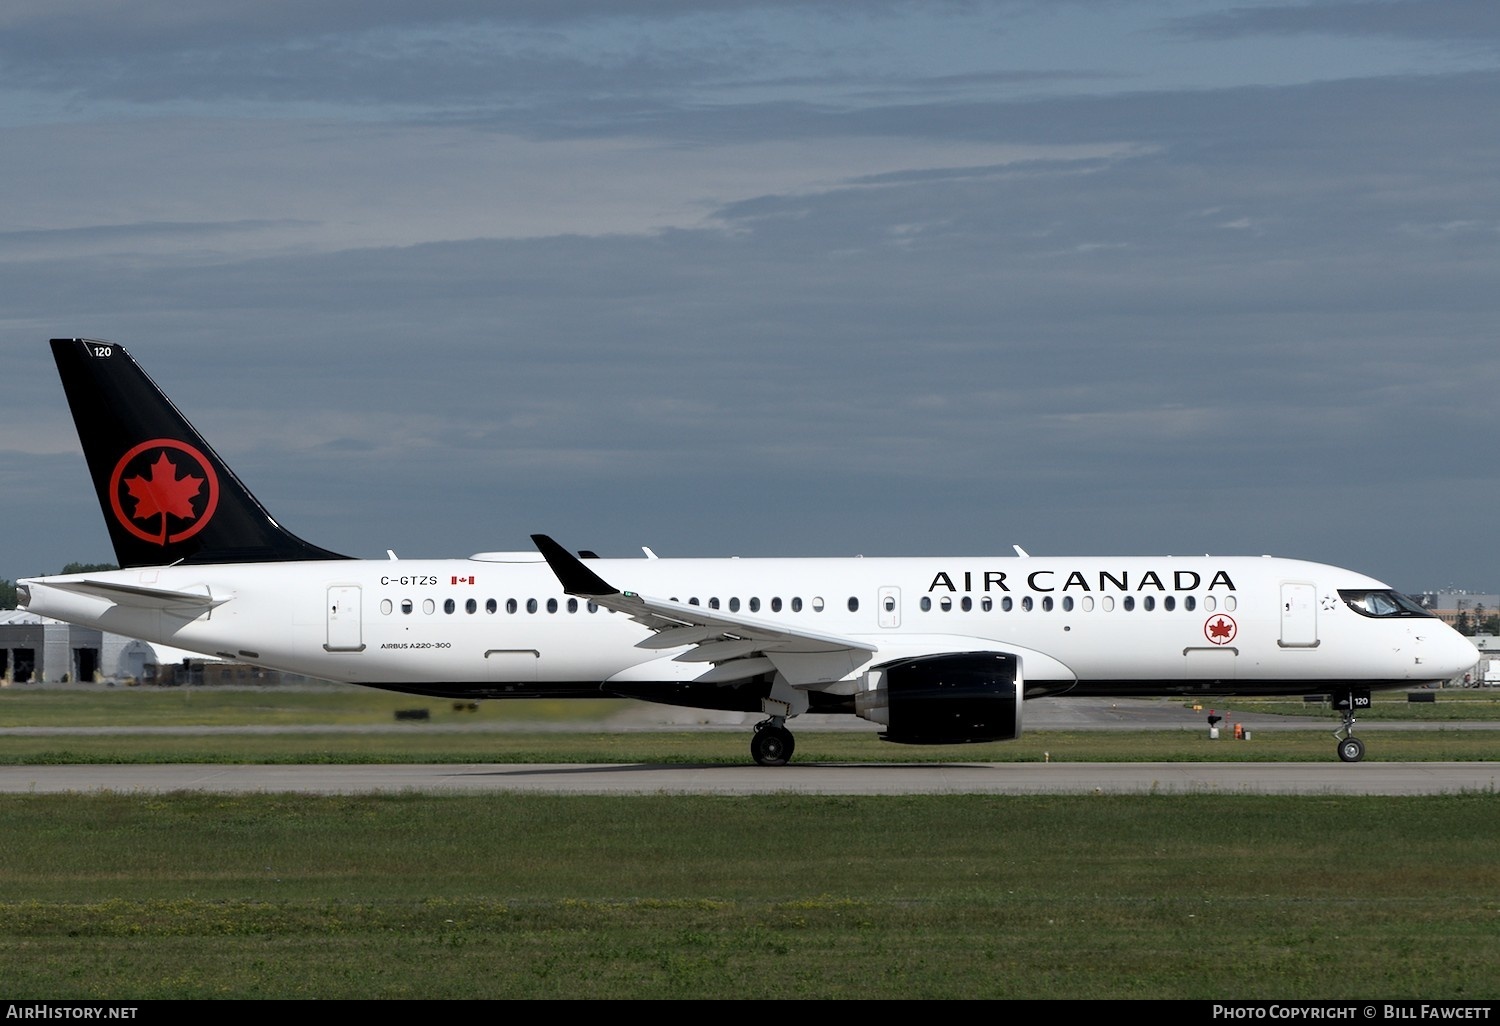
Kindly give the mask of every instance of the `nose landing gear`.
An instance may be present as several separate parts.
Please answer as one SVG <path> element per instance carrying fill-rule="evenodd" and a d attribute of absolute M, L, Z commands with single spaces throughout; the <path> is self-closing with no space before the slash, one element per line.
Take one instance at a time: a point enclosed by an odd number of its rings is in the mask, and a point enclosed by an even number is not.
<path fill-rule="evenodd" d="M 1356 720 L 1355 709 L 1369 709 L 1371 702 L 1370 693 L 1366 691 L 1349 691 L 1335 697 L 1334 708 L 1342 712 L 1342 727 L 1334 732 L 1334 736 L 1337 741 L 1337 755 L 1340 760 L 1347 763 L 1354 763 L 1362 760 L 1365 753 L 1364 743 L 1352 734 Z"/>

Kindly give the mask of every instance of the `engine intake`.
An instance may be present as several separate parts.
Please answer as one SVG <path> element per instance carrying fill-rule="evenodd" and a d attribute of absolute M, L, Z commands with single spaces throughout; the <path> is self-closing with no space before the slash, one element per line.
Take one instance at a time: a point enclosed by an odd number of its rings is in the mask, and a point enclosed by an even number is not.
<path fill-rule="evenodd" d="M 990 652 L 976 652 L 914 657 L 876 667 L 865 674 L 855 697 L 856 714 L 888 728 L 879 735 L 885 741 L 907 744 L 955 744 L 1012 740 L 1020 736 L 1023 684 L 1020 660 L 1016 655 Z"/>

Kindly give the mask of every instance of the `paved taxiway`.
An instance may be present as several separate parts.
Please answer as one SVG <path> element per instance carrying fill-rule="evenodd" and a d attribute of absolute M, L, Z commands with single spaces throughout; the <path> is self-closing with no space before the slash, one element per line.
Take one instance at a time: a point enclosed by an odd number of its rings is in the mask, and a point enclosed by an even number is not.
<path fill-rule="evenodd" d="M 990 763 L 813 765 L 764 768 L 755 766 L 577 765 L 395 765 L 383 766 L 146 765 L 0 766 L 0 793 L 162 792 L 191 791 L 226 793 L 283 792 L 318 794 L 515 792 L 593 794 L 710 794 L 739 795 L 784 793 L 866 795 L 981 793 L 985 794 L 1154 793 L 1404 795 L 1494 791 L 1500 786 L 1500 763 L 1325 763 L 1231 764 L 1155 763 Z"/>

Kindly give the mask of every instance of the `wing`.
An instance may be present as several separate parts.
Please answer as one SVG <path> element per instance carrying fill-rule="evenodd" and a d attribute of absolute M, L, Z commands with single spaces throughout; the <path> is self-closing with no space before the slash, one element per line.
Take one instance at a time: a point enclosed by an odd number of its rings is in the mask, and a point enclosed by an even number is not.
<path fill-rule="evenodd" d="M 590 568 L 545 534 L 531 537 L 566 592 L 628 616 L 654 633 L 636 646 L 648 650 L 664 650 L 692 646 L 673 658 L 679 662 L 714 663 L 713 667 L 694 679 L 704 683 L 730 683 L 777 670 L 793 685 L 809 685 L 837 681 L 866 664 L 877 647 L 845 637 L 789 628 L 784 625 L 619 590 L 595 574 Z"/>

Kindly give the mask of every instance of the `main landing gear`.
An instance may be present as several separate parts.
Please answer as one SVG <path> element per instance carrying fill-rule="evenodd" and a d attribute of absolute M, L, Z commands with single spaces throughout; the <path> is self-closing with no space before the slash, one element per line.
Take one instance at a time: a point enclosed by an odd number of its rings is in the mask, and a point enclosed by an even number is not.
<path fill-rule="evenodd" d="M 1365 753 L 1365 745 L 1361 740 L 1354 736 L 1355 710 L 1370 707 L 1371 700 L 1369 691 L 1352 691 L 1336 696 L 1333 706 L 1342 713 L 1343 725 L 1333 733 L 1337 743 L 1337 753 L 1340 760 L 1347 763 L 1354 763 L 1362 760 Z"/>
<path fill-rule="evenodd" d="M 760 766 L 781 766 L 787 764 L 793 753 L 795 745 L 792 733 L 785 725 L 785 717 L 773 716 L 755 725 L 750 747 L 752 756 Z"/>

